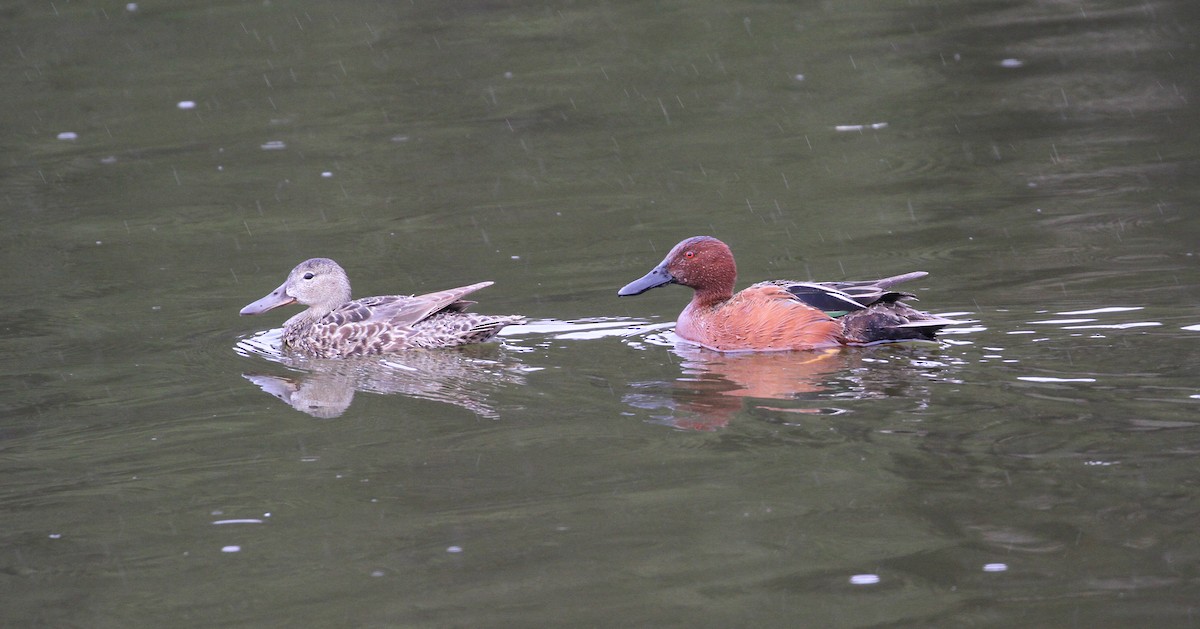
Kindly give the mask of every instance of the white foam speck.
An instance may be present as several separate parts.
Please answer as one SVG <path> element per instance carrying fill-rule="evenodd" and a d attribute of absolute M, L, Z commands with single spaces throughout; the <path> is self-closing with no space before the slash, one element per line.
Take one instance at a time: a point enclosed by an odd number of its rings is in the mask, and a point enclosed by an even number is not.
<path fill-rule="evenodd" d="M 1047 377 L 1023 376 L 1017 378 L 1018 380 L 1043 383 L 1091 383 L 1096 382 L 1096 378 L 1063 378 Z"/>
<path fill-rule="evenodd" d="M 1104 307 L 1093 309 L 1059 312 L 1060 315 L 1084 315 L 1110 313 L 1128 312 L 1142 310 L 1144 307 Z"/>

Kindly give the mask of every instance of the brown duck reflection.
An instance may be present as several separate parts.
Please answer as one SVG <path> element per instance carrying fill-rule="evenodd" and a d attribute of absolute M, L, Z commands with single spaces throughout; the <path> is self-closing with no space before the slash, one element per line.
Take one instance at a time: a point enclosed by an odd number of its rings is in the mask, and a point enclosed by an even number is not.
<path fill-rule="evenodd" d="M 499 348 L 479 346 L 458 350 L 413 350 L 380 358 L 329 360 L 276 355 L 268 357 L 297 371 L 286 375 L 262 373 L 244 373 L 244 378 L 298 410 L 318 418 L 336 418 L 348 409 L 358 391 L 382 394 L 399 394 L 456 405 L 485 418 L 496 419 L 500 416 L 490 402 L 488 391 L 497 388 L 525 384 L 524 371 L 519 363 L 505 358 Z"/>
<path fill-rule="evenodd" d="M 828 388 L 828 383 L 835 374 L 847 372 L 862 365 L 862 354 L 854 350 L 833 349 L 824 351 L 785 352 L 721 353 L 680 342 L 673 350 L 681 359 L 682 375 L 670 383 L 666 393 L 637 393 L 626 396 L 627 403 L 640 408 L 654 409 L 667 408 L 671 414 L 657 418 L 679 429 L 698 430 L 714 430 L 724 427 L 744 406 L 747 399 L 791 401 L 815 396 Z M 765 405 L 754 401 L 753 406 L 770 410 L 806 414 L 829 413 L 829 408 Z M 659 388 L 664 383 L 645 383 L 637 386 Z"/>

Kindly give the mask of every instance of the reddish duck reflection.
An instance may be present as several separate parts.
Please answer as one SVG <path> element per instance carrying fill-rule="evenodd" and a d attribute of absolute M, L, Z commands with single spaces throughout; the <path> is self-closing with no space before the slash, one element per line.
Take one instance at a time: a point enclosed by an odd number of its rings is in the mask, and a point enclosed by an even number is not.
<path fill-rule="evenodd" d="M 810 407 L 793 405 L 797 400 L 818 399 L 820 394 L 827 391 L 833 379 L 862 365 L 863 352 L 833 349 L 801 352 L 782 352 L 722 353 L 680 342 L 673 350 L 681 359 L 682 375 L 668 385 L 669 391 L 662 393 L 633 393 L 625 401 L 640 408 L 667 409 L 670 415 L 658 417 L 666 424 L 685 430 L 716 430 L 722 428 L 749 404 L 762 409 L 803 414 L 823 414 L 832 412 L 815 404 Z M 778 400 L 782 404 L 765 404 L 749 400 Z"/>

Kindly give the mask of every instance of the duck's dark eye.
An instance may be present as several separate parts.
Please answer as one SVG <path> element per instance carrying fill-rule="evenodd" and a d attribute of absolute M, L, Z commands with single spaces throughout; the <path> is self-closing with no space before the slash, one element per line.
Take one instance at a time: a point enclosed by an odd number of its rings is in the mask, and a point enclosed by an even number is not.
<path fill-rule="evenodd" d="M 308 272 L 303 275 L 304 280 L 309 280 L 313 279 L 314 275 L 312 272 Z"/>

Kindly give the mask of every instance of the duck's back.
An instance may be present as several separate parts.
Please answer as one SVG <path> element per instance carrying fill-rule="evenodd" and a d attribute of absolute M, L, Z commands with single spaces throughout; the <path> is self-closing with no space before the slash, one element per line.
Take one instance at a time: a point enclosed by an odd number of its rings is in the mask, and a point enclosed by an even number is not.
<path fill-rule="evenodd" d="M 336 308 L 305 328 L 285 331 L 284 342 L 289 346 L 315 356 L 325 358 L 376 355 L 417 348 L 442 348 L 490 340 L 505 326 L 523 322 L 524 318 L 518 315 L 489 315 L 464 312 L 473 302 L 457 298 L 491 284 L 487 282 L 458 289 L 416 296 L 394 295 L 368 297 L 350 301 Z"/>
<path fill-rule="evenodd" d="M 824 312 L 838 321 L 842 325 L 844 341 L 849 344 L 866 344 L 882 342 L 912 340 L 933 340 L 937 331 L 954 322 L 907 306 L 903 301 L 916 298 L 913 294 L 892 290 L 893 286 L 903 282 L 924 277 L 927 273 L 919 271 L 876 280 L 837 282 L 806 282 L 775 280 L 760 284 L 779 286 L 800 301 Z"/>

